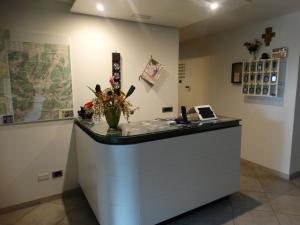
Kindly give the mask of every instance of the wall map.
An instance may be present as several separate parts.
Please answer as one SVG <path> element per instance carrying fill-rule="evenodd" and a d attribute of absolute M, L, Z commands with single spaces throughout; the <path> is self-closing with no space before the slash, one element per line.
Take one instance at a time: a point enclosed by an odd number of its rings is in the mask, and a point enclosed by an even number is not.
<path fill-rule="evenodd" d="M 73 117 L 73 107 L 72 88 L 70 58 L 70 52 L 69 45 L 60 44 L 20 41 L 11 40 L 9 30 L 0 30 L 0 123 L 21 122 L 26 122 L 50 120 L 65 119 L 63 118 Z"/>

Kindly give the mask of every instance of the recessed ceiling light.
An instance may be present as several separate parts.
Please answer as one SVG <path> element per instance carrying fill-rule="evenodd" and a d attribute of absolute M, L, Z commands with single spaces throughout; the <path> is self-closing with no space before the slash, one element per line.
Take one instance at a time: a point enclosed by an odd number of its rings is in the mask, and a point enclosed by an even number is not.
<path fill-rule="evenodd" d="M 96 6 L 96 9 L 101 12 L 104 11 L 104 7 L 103 4 L 98 3 Z"/>
<path fill-rule="evenodd" d="M 210 9 L 212 10 L 216 10 L 219 6 L 220 5 L 216 2 L 212 2 L 211 4 L 210 2 Z"/>

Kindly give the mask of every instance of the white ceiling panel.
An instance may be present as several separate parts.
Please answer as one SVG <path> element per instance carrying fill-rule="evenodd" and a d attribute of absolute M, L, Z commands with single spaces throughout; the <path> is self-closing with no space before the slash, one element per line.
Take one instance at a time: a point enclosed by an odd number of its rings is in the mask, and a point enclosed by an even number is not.
<path fill-rule="evenodd" d="M 181 42 L 199 38 L 205 36 L 219 33 L 223 31 L 235 29 L 265 20 L 277 17 L 294 12 L 300 10 L 300 0 L 251 0 L 250 4 L 234 9 L 229 12 L 223 12 L 216 15 L 207 19 L 199 21 L 195 23 L 180 29 L 180 40 Z"/>
<path fill-rule="evenodd" d="M 71 12 L 130 21 L 166 26 L 171 27 L 175 27 L 180 29 L 180 41 L 185 41 L 220 32 L 225 30 L 234 29 L 249 24 L 290 13 L 294 11 L 300 10 L 300 0 L 75 0 L 71 10 Z M 209 2 L 218 2 L 220 6 L 217 10 L 213 11 L 209 9 Z M 96 7 L 100 2 L 106 9 L 102 12 L 97 11 Z"/>
<path fill-rule="evenodd" d="M 146 23 L 181 28 L 207 19 L 216 15 L 216 14 L 223 13 L 236 9 L 249 4 L 249 0 L 218 0 L 221 6 L 218 10 L 214 12 L 209 9 L 209 0 L 76 0 L 73 5 L 71 12 L 79 13 L 103 17 Z M 103 4 L 105 10 L 102 12 L 97 11 L 96 7 L 99 3 Z"/>

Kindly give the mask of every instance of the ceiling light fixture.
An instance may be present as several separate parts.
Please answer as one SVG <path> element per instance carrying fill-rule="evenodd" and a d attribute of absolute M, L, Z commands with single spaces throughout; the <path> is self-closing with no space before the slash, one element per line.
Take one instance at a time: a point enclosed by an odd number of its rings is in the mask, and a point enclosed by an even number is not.
<path fill-rule="evenodd" d="M 220 5 L 216 2 L 212 2 L 211 4 L 210 2 L 210 9 L 212 10 L 216 10 L 219 6 Z"/>
<path fill-rule="evenodd" d="M 104 11 L 104 7 L 103 4 L 98 3 L 96 7 L 97 10 L 101 12 Z"/>

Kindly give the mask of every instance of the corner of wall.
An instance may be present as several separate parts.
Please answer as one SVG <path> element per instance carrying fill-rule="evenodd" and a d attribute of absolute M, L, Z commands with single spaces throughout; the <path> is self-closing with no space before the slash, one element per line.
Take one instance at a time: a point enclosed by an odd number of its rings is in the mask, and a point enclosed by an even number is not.
<path fill-rule="evenodd" d="M 300 132 L 300 78 L 299 80 L 300 74 L 300 58 L 299 56 L 298 72 L 297 89 L 295 103 L 295 107 L 294 120 L 293 127 L 292 146 L 291 158 L 290 167 L 290 175 L 297 174 L 300 172 L 300 138 L 299 140 Z"/>

